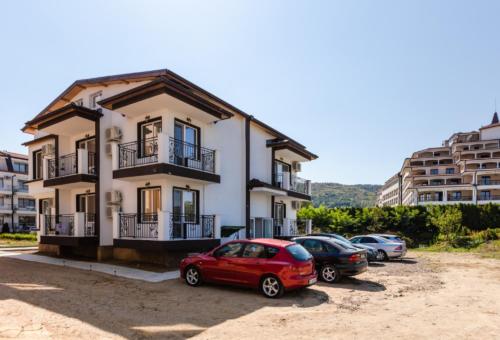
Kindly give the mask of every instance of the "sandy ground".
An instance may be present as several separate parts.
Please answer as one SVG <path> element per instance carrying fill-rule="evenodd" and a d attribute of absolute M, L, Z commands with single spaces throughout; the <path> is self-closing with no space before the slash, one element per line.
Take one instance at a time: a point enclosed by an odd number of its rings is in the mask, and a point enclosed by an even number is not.
<path fill-rule="evenodd" d="M 335 285 L 320 284 L 301 291 L 288 294 L 280 300 L 269 300 L 250 290 L 215 286 L 189 287 L 179 280 L 153 284 L 112 277 L 107 275 L 4 258 L 0 258 L 0 338 L 16 337 L 33 339 L 44 338 L 170 338 L 179 339 L 191 337 L 202 339 L 310 338 L 319 339 L 345 338 L 352 339 L 402 337 L 407 338 L 500 339 L 500 261 L 480 258 L 470 254 L 419 254 L 409 254 L 409 259 L 371 266 L 368 272 Z"/>

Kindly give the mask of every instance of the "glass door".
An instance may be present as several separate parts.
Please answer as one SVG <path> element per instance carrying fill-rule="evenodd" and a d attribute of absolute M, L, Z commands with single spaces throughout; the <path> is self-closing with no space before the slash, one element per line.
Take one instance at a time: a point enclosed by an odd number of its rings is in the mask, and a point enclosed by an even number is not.
<path fill-rule="evenodd" d="M 278 187 L 283 188 L 284 186 L 284 174 L 286 173 L 290 174 L 290 165 L 279 161 L 275 161 L 274 164 L 275 173 L 274 176 L 274 185 Z M 291 176 L 288 177 L 291 178 Z"/>
<path fill-rule="evenodd" d="M 157 220 L 158 211 L 161 210 L 161 190 L 158 186 L 157 188 L 145 188 L 140 190 L 140 216 L 139 220 L 142 222 L 156 222 Z"/>
<path fill-rule="evenodd" d="M 174 163 L 180 165 L 189 166 L 189 161 L 195 161 L 199 160 L 199 132 L 198 128 L 176 121 L 174 127 L 174 152 L 175 158 Z"/>
<path fill-rule="evenodd" d="M 139 129 L 139 157 L 152 157 L 157 156 L 158 149 L 157 144 L 157 139 L 158 135 L 162 130 L 162 123 L 161 119 L 160 119 L 140 124 Z"/>
<path fill-rule="evenodd" d="M 275 203 L 274 206 L 274 217 L 273 215 L 274 221 L 274 234 L 275 236 L 279 236 L 282 234 L 284 223 L 286 205 L 282 203 Z"/>
<path fill-rule="evenodd" d="M 95 159 L 96 145 L 95 138 L 93 138 L 84 140 L 78 142 L 77 147 L 78 149 L 82 149 L 87 150 L 88 154 L 88 170 L 89 174 L 95 174 Z"/>
<path fill-rule="evenodd" d="M 172 232 L 174 238 L 190 238 L 201 237 L 197 235 L 201 235 L 201 230 L 198 225 L 198 191 L 174 188 L 173 191 L 173 214 L 172 218 L 173 224 L 173 228 Z"/>

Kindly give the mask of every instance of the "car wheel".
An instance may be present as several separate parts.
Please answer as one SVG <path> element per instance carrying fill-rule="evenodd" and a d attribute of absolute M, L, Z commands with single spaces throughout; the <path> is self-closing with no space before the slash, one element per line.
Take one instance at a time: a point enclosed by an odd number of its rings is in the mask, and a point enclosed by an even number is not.
<path fill-rule="evenodd" d="M 188 285 L 193 286 L 198 286 L 202 283 L 201 274 L 200 272 L 196 267 L 192 266 L 187 268 L 185 275 L 185 280 Z"/>
<path fill-rule="evenodd" d="M 385 251 L 381 250 L 378 250 L 377 259 L 377 260 L 382 261 L 388 261 L 388 257 Z"/>
<path fill-rule="evenodd" d="M 284 292 L 284 288 L 282 284 L 278 278 L 274 276 L 266 276 L 261 280 L 261 284 L 260 288 L 263 295 L 269 298 L 277 298 L 282 296 Z"/>
<path fill-rule="evenodd" d="M 331 265 L 326 265 L 321 268 L 321 276 L 322 280 L 328 283 L 333 283 L 338 282 L 341 278 L 341 276 L 339 272 L 335 266 Z"/>

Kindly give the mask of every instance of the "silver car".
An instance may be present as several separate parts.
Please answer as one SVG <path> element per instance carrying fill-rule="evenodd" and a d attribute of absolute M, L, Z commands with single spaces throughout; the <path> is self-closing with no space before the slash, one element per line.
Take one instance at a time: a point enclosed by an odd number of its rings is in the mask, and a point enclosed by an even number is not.
<path fill-rule="evenodd" d="M 381 237 L 390 241 L 395 242 L 401 243 L 403 244 L 405 249 L 406 249 L 406 241 L 399 237 L 399 236 L 392 234 L 371 234 L 369 235 L 377 236 Z"/>
<path fill-rule="evenodd" d="M 399 242 L 393 242 L 381 237 L 372 235 L 362 235 L 360 236 L 355 236 L 349 240 L 354 244 L 361 244 L 373 247 L 377 249 L 378 253 L 378 259 L 387 261 L 392 258 L 396 258 L 403 257 L 406 253 L 406 246 Z"/>

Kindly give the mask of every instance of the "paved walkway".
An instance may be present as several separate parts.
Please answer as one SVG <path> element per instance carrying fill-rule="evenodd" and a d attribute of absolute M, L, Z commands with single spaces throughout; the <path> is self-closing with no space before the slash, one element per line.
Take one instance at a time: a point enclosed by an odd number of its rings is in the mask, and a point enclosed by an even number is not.
<path fill-rule="evenodd" d="M 179 278 L 179 271 L 172 271 L 160 273 L 147 271 L 115 265 L 93 262 L 88 262 L 64 259 L 50 257 L 41 255 L 17 253 L 14 251 L 5 251 L 5 249 L 0 249 L 0 257 L 5 257 L 22 260 L 48 264 L 75 268 L 79 269 L 99 272 L 116 276 L 150 282 L 160 282 Z"/>

